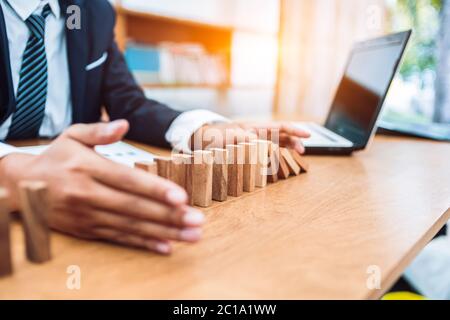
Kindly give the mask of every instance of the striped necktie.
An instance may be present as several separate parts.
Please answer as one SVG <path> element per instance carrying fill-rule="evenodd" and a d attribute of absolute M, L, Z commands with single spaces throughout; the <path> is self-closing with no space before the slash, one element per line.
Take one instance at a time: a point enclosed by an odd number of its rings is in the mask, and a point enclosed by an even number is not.
<path fill-rule="evenodd" d="M 26 24 L 30 31 L 30 35 L 23 55 L 18 90 L 16 100 L 16 110 L 13 116 L 7 139 L 30 139 L 38 137 L 40 128 L 45 114 L 45 108 L 47 97 L 48 78 L 47 71 L 47 60 L 45 48 L 45 20 L 52 10 L 48 4 L 44 7 L 41 15 L 32 15 L 26 20 Z"/>

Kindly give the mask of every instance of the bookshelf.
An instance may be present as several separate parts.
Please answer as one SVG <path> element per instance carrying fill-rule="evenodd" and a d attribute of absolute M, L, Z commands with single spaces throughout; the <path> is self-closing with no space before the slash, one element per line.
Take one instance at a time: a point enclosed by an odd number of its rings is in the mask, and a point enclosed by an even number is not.
<path fill-rule="evenodd" d="M 197 43 L 202 45 L 210 54 L 219 54 L 225 57 L 225 65 L 227 72 L 227 79 L 225 84 L 214 86 L 209 86 L 218 89 L 225 89 L 231 85 L 231 49 L 234 29 L 231 27 L 206 23 L 185 19 L 176 18 L 150 13 L 140 12 L 125 8 L 117 3 L 116 8 L 117 15 L 116 34 L 117 41 L 120 49 L 124 50 L 128 42 L 131 41 L 152 45 L 157 45 L 162 42 L 185 43 Z M 182 87 L 182 85 L 153 84 L 144 86 L 148 87 L 173 88 Z M 187 88 L 192 85 L 186 85 Z"/>

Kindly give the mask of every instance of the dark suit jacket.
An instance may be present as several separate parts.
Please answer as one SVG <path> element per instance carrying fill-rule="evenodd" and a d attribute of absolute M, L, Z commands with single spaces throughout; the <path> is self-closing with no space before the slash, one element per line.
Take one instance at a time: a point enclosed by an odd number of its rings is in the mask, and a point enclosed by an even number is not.
<path fill-rule="evenodd" d="M 70 30 L 66 28 L 68 59 L 70 75 L 73 119 L 73 123 L 90 123 L 99 122 L 101 115 L 101 107 L 105 106 L 111 120 L 122 119 L 128 119 L 131 128 L 126 138 L 145 143 L 163 147 L 169 147 L 164 135 L 173 121 L 180 113 L 152 100 L 146 99 L 143 92 L 137 84 L 130 73 L 123 57 L 117 46 L 114 36 L 115 14 L 114 10 L 107 0 L 59 0 L 63 16 L 67 16 L 67 7 L 71 5 L 78 5 L 81 9 L 81 30 Z M 0 7 L 0 123 L 4 122 L 15 110 L 15 100 L 10 67 L 8 42 L 3 13 Z M 86 72 L 86 66 L 100 59 L 106 51 L 108 55 L 106 62 L 100 66 Z"/>

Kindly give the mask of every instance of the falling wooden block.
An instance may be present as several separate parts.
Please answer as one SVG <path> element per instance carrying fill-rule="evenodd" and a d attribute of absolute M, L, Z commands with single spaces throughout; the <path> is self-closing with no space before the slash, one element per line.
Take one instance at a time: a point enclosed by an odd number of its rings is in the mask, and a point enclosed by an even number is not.
<path fill-rule="evenodd" d="M 157 165 L 157 163 L 155 162 L 151 162 L 144 161 L 140 162 L 136 162 L 135 164 L 135 168 L 140 169 L 149 173 L 156 175 L 158 174 Z"/>
<path fill-rule="evenodd" d="M 303 172 L 308 172 L 310 167 L 308 162 L 296 151 L 292 149 L 290 151 L 292 156 L 297 163 L 301 168 Z"/>
<path fill-rule="evenodd" d="M 280 149 L 279 158 L 279 166 L 278 177 L 281 179 L 288 179 L 290 175 L 290 170 L 284 158 L 281 154 L 281 150 Z"/>
<path fill-rule="evenodd" d="M 165 179 L 169 179 L 170 177 L 170 173 L 171 165 L 172 161 L 171 158 L 159 157 L 154 159 L 157 165 L 157 172 L 158 176 Z"/>
<path fill-rule="evenodd" d="M 214 161 L 213 168 L 213 180 L 212 199 L 216 201 L 222 202 L 227 200 L 228 194 L 228 151 L 225 149 L 210 149 L 211 152 L 213 152 Z"/>
<path fill-rule="evenodd" d="M 269 147 L 269 161 L 268 178 L 268 182 L 273 183 L 274 183 L 278 182 L 279 178 L 278 177 L 278 173 L 280 166 L 280 162 L 279 157 L 280 159 L 280 153 L 279 146 L 273 143 L 271 143 Z"/>
<path fill-rule="evenodd" d="M 212 205 L 212 193 L 213 171 L 213 153 L 209 151 L 194 151 L 194 171 L 193 173 L 194 205 L 205 208 Z"/>
<path fill-rule="evenodd" d="M 290 173 L 297 176 L 298 175 L 300 174 L 301 170 L 300 166 L 297 163 L 294 159 L 291 153 L 288 149 L 284 148 L 281 148 L 280 151 L 281 151 L 281 155 L 287 163 Z"/>
<path fill-rule="evenodd" d="M 256 170 L 256 187 L 262 188 L 267 186 L 267 175 L 269 159 L 269 147 L 272 142 L 265 140 L 255 140 L 251 142 L 257 144 L 257 152 L 258 156 Z"/>
<path fill-rule="evenodd" d="M 8 206 L 8 192 L 4 189 L 0 189 L 0 277 L 11 275 L 13 271 L 12 266 L 11 250 L 10 235 L 10 212 Z"/>
<path fill-rule="evenodd" d="M 256 187 L 256 176 L 257 156 L 257 144 L 253 143 L 240 143 L 239 145 L 244 148 L 244 155 L 243 178 L 243 190 L 246 192 L 251 192 L 255 191 Z"/>
<path fill-rule="evenodd" d="M 46 183 L 29 181 L 30 182 L 21 182 L 19 185 L 19 196 L 21 207 L 21 211 L 26 242 L 26 252 L 28 260 L 35 263 L 43 263 L 49 261 L 51 258 L 50 245 L 50 234 L 48 222 L 49 207 L 48 200 L 48 192 Z"/>
<path fill-rule="evenodd" d="M 227 145 L 228 155 L 228 195 L 234 197 L 240 197 L 243 193 L 243 182 L 244 154 L 244 150 L 243 146 L 235 145 Z"/>

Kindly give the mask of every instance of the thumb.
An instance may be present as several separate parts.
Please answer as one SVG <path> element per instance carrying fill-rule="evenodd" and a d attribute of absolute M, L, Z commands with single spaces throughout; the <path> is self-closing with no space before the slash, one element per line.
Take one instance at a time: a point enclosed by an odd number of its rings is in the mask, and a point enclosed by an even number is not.
<path fill-rule="evenodd" d="M 77 141 L 88 146 L 92 147 L 98 145 L 105 145 L 117 142 L 121 140 L 129 130 L 129 125 L 128 121 L 124 120 L 119 120 L 107 123 L 85 124 L 77 124 L 72 126 L 64 132 L 63 136 Z"/>

